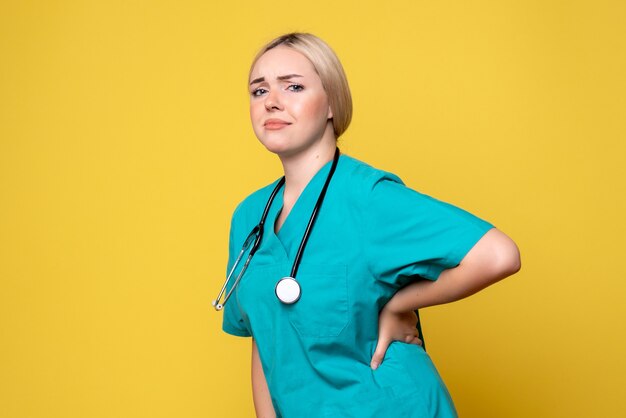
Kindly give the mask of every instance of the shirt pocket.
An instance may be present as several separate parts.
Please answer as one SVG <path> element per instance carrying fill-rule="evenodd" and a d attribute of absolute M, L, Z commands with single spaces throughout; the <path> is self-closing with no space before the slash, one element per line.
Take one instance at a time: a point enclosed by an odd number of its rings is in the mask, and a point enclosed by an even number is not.
<path fill-rule="evenodd" d="M 350 316 L 347 283 L 347 266 L 342 264 L 323 264 L 301 263 L 296 278 L 301 288 L 301 295 L 299 300 L 291 305 L 284 305 L 288 316 L 289 322 L 302 337 L 337 337 L 348 324 Z"/>

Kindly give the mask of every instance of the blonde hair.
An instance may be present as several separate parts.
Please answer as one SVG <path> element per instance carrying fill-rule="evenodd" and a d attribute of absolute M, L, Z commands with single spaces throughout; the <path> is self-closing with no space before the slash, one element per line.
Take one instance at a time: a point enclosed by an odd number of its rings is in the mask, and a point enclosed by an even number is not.
<path fill-rule="evenodd" d="M 264 53 L 280 45 L 293 49 L 304 55 L 310 61 L 321 80 L 324 89 L 328 97 L 329 105 L 333 113 L 332 123 L 336 140 L 347 130 L 352 118 L 352 99 L 346 75 L 338 57 L 328 44 L 316 36 L 309 33 L 294 32 L 279 36 L 262 47 L 253 59 L 249 72 L 248 82 L 255 64 Z"/>

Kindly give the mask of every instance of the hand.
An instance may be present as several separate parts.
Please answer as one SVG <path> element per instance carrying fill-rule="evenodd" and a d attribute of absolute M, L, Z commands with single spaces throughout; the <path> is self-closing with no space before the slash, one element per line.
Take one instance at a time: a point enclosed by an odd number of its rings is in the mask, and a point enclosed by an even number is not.
<path fill-rule="evenodd" d="M 411 344 L 422 345 L 422 341 L 419 337 L 419 333 L 416 327 L 417 323 L 417 316 L 414 311 L 402 312 L 396 312 L 387 305 L 381 310 L 379 317 L 379 337 L 375 351 L 371 361 L 371 369 L 376 370 L 383 360 L 388 346 L 394 341 L 400 341 Z"/>

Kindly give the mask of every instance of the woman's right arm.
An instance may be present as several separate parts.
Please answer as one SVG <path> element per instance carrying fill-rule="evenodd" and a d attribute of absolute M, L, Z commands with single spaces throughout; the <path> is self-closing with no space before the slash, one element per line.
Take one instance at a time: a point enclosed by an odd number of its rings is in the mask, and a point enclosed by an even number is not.
<path fill-rule="evenodd" d="M 266 380 L 264 374 L 255 340 L 252 337 L 252 350 L 251 373 L 252 380 L 253 400 L 257 418 L 274 418 L 276 417 Z"/>

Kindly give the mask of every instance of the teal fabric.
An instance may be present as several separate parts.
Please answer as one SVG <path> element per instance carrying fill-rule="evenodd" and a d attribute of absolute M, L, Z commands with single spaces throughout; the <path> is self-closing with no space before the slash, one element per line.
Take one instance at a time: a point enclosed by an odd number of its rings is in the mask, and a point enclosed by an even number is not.
<path fill-rule="evenodd" d="M 279 279 L 290 274 L 293 261 L 315 203 L 330 169 L 332 161 L 323 166 L 311 180 L 293 207 L 277 235 L 272 227 L 282 207 L 283 189 L 279 191 L 270 209 L 262 243 L 236 290 L 224 309 L 223 331 L 238 336 L 254 336 L 277 415 L 288 418 L 353 417 L 457 417 L 454 406 L 447 390 L 429 356 L 420 346 L 393 341 L 379 369 L 372 371 L 369 364 L 377 342 L 379 311 L 398 289 L 416 279 L 436 280 L 443 270 L 457 266 L 468 251 L 493 225 L 461 209 L 410 189 L 395 175 L 372 167 L 350 156 L 342 154 L 310 237 L 296 278 L 302 287 L 302 296 L 295 305 L 284 305 L 275 297 L 274 288 Z M 276 181 L 252 194 L 237 207 L 232 218 L 228 268 L 230 269 L 247 235 L 258 222 Z"/>

